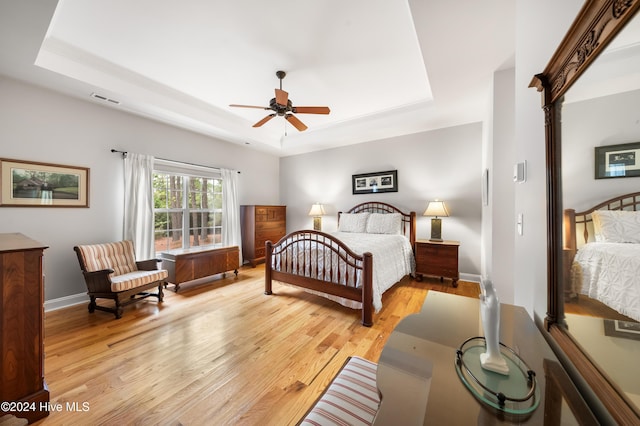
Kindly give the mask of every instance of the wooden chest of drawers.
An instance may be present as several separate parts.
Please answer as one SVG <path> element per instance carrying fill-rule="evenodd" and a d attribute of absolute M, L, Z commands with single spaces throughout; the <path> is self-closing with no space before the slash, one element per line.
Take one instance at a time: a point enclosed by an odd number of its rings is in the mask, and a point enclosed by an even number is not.
<path fill-rule="evenodd" d="M 0 234 L 0 360 L 3 368 L 0 374 L 0 399 L 3 403 L 0 415 L 11 414 L 32 423 L 48 415 L 50 396 L 44 377 L 44 318 L 43 307 L 44 301 L 43 252 L 48 247 L 19 233 Z M 4 405 L 4 402 L 22 404 L 18 406 L 14 404 Z"/>
<path fill-rule="evenodd" d="M 439 276 L 442 281 L 443 277 L 451 278 L 453 287 L 457 287 L 457 283 L 459 279 L 458 260 L 458 252 L 459 242 L 455 241 L 442 241 L 442 242 L 423 240 L 417 240 L 415 245 L 416 274 L 420 280 L 422 275 Z"/>
<path fill-rule="evenodd" d="M 265 242 L 269 240 L 275 243 L 286 234 L 286 206 L 260 205 L 242 205 L 241 212 L 242 251 L 244 260 L 248 262 L 254 267 L 259 263 L 264 261 L 265 253 Z"/>

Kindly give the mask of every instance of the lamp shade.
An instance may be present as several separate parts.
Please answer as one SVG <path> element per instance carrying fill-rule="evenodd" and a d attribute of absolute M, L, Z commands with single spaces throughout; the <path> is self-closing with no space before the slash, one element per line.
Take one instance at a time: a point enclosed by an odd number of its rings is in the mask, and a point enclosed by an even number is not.
<path fill-rule="evenodd" d="M 310 211 L 309 212 L 309 216 L 322 216 L 326 214 L 324 208 L 322 204 L 316 203 L 318 204 L 313 204 Z"/>
<path fill-rule="evenodd" d="M 445 205 L 443 201 L 439 201 L 430 201 L 427 208 L 423 214 L 423 216 L 440 217 L 448 217 L 449 215 Z"/>

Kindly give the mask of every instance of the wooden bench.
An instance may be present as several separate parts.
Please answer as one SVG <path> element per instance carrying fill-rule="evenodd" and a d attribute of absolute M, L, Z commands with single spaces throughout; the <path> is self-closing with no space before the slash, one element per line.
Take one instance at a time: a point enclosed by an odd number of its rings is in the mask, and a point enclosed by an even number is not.
<path fill-rule="evenodd" d="M 230 247 L 218 247 L 214 248 L 210 247 L 194 247 L 187 249 L 180 249 L 172 250 L 160 253 L 160 257 L 162 261 L 162 267 L 168 271 L 168 277 L 167 282 L 175 285 L 174 290 L 177 292 L 181 283 L 194 280 L 221 273 L 224 275 L 227 271 L 233 270 L 236 276 L 238 275 L 239 261 L 239 250 L 238 246 L 232 246 Z"/>
<path fill-rule="evenodd" d="M 371 425 L 377 413 L 380 402 L 380 398 L 376 382 L 377 364 L 359 357 L 349 357 L 334 379 L 315 404 L 298 424 L 311 426 L 343 424 L 354 425 Z"/>
<path fill-rule="evenodd" d="M 87 287 L 87 292 L 90 297 L 88 308 L 90 313 L 99 310 L 114 313 L 117 319 L 121 318 L 123 311 L 123 307 L 151 296 L 156 297 L 159 302 L 163 302 L 163 287 L 168 274 L 166 270 L 158 270 L 158 259 L 153 259 L 136 262 L 133 241 L 121 241 L 111 243 L 74 246 Z M 105 298 L 114 300 L 115 304 L 114 308 L 96 305 L 96 298 Z M 159 290 L 156 294 L 144 291 L 155 287 Z"/>

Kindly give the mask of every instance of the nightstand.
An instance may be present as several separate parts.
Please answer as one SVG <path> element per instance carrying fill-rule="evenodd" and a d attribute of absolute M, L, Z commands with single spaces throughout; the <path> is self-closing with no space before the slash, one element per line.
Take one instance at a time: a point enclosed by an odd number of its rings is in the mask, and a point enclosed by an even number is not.
<path fill-rule="evenodd" d="M 415 245 L 416 275 L 417 279 L 421 280 L 423 275 L 439 276 L 442 282 L 444 277 L 452 279 L 452 286 L 457 287 L 459 278 L 458 261 L 458 254 L 459 242 L 455 241 L 444 241 L 416 240 Z"/>

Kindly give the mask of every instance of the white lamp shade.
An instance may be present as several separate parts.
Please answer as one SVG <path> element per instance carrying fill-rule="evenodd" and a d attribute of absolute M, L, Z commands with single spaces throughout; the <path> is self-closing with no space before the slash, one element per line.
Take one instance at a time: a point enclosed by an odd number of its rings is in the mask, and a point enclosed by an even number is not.
<path fill-rule="evenodd" d="M 449 215 L 445 205 L 443 201 L 439 201 L 430 201 L 427 208 L 423 214 L 423 216 L 442 217 L 448 217 Z"/>
<path fill-rule="evenodd" d="M 319 204 L 313 204 L 310 211 L 309 212 L 309 216 L 321 216 L 325 215 L 325 211 L 323 205 L 318 203 Z"/>

